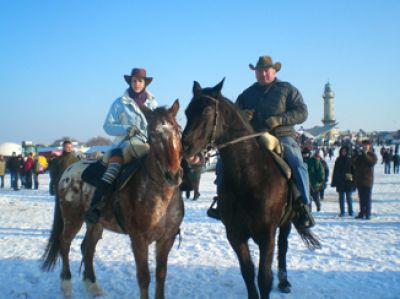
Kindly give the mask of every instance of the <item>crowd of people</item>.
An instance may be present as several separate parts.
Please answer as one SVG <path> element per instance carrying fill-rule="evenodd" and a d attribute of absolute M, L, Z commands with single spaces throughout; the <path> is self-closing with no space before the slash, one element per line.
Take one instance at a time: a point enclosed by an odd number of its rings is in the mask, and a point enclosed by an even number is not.
<path fill-rule="evenodd" d="M 344 145 L 340 147 L 339 152 L 334 164 L 331 182 L 331 187 L 335 187 L 338 194 L 339 210 L 339 217 L 345 216 L 347 207 L 347 212 L 349 216 L 354 216 L 353 202 L 353 198 L 352 194 L 357 190 L 359 199 L 359 213 L 354 217 L 357 219 L 371 219 L 371 212 L 372 192 L 374 177 L 374 167 L 378 160 L 376 155 L 373 150 L 371 141 L 366 139 L 361 142 L 361 145 Z M 310 150 L 306 147 L 303 151 L 303 157 L 308 167 L 310 179 L 310 193 L 317 206 L 317 211 L 321 210 L 321 190 L 325 189 L 327 183 L 329 179 L 328 167 L 324 167 L 322 161 L 326 162 L 321 158 L 318 159 L 314 156 L 319 156 L 319 149 L 312 158 L 310 156 Z"/>
<path fill-rule="evenodd" d="M 14 151 L 11 156 L 7 160 L 0 154 L 0 172 L 1 188 L 4 188 L 4 177 L 7 171 L 10 175 L 10 186 L 13 190 L 17 191 L 22 188 L 27 189 L 39 189 L 39 175 L 43 173 L 44 169 L 40 163 L 37 155 L 34 156 L 32 153 L 29 153 L 25 156 L 21 154 L 17 155 Z"/>
<path fill-rule="evenodd" d="M 395 174 L 399 174 L 400 159 L 399 150 L 399 145 L 397 144 L 394 148 L 392 147 L 387 147 L 383 146 L 380 152 L 382 160 L 382 164 L 384 164 L 384 173 L 387 174 L 391 174 L 391 173 Z"/>

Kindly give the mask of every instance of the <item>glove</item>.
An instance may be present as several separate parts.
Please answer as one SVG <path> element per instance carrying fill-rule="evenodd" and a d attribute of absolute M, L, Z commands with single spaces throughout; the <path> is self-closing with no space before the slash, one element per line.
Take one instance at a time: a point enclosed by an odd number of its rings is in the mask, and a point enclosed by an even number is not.
<path fill-rule="evenodd" d="M 127 135 L 130 139 L 131 138 L 135 136 L 140 133 L 140 130 L 135 126 L 131 126 L 127 131 Z"/>
<path fill-rule="evenodd" d="M 282 117 L 278 116 L 272 116 L 265 120 L 265 123 L 270 130 L 271 130 L 277 127 L 282 125 Z"/>
<path fill-rule="evenodd" d="M 353 181 L 353 177 L 351 173 L 346 173 L 345 176 L 346 180 L 351 181 Z"/>
<path fill-rule="evenodd" d="M 253 119 L 254 111 L 253 109 L 247 109 L 243 110 L 243 111 L 248 120 L 251 121 Z"/>

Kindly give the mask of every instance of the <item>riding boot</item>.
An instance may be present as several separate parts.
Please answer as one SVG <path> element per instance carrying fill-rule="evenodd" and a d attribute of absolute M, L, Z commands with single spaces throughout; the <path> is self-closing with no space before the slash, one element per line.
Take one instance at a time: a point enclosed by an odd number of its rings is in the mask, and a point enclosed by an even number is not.
<path fill-rule="evenodd" d="M 294 202 L 293 208 L 295 212 L 295 216 L 293 220 L 293 223 L 297 229 L 308 229 L 314 226 L 315 225 L 315 221 L 311 213 L 307 204 L 303 203 L 302 199 L 298 198 L 295 203 Z"/>
<path fill-rule="evenodd" d="M 105 199 L 111 194 L 112 190 L 112 186 L 114 181 L 118 175 L 121 167 L 121 163 L 113 162 L 108 164 L 108 166 L 99 184 L 96 189 L 89 208 L 84 217 L 87 222 L 94 224 L 98 223 L 101 213 L 102 208 L 106 205 Z"/>
<path fill-rule="evenodd" d="M 218 196 L 215 196 L 211 205 L 207 211 L 207 216 L 211 218 L 213 218 L 217 220 L 221 220 L 221 218 L 218 209 Z M 214 207 L 215 206 L 217 207 Z"/>

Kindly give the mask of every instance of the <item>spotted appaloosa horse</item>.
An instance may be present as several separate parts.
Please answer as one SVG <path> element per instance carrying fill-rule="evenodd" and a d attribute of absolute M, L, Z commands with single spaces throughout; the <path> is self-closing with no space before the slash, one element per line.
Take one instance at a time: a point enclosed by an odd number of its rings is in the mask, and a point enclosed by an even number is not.
<path fill-rule="evenodd" d="M 84 273 L 83 278 L 88 291 L 94 295 L 102 295 L 102 290 L 96 281 L 93 263 L 94 253 L 97 242 L 102 236 L 103 228 L 119 233 L 125 233 L 129 235 L 136 264 L 136 275 L 140 290 L 140 299 L 148 298 L 148 289 L 150 282 L 150 276 L 148 264 L 148 247 L 152 242 L 156 242 L 156 283 L 155 298 L 164 298 L 164 288 L 167 270 L 167 263 L 168 257 L 184 215 L 183 202 L 178 187 L 181 181 L 182 171 L 180 166 L 181 158 L 181 144 L 179 126 L 176 121 L 176 115 L 179 108 L 179 103 L 177 99 L 170 108 L 157 108 L 152 112 L 144 108 L 144 112 L 148 121 L 148 141 L 150 145 L 150 150 L 137 171 L 127 184 L 120 191 L 114 192 L 103 210 L 100 222 L 95 225 L 88 225 L 85 237 L 81 245 L 81 250 L 83 255 Z M 56 201 L 55 214 L 51 235 L 45 252 L 43 256 L 44 261 L 42 266 L 44 270 L 52 270 L 60 254 L 62 259 L 61 282 L 62 290 L 66 296 L 70 296 L 72 292 L 71 275 L 69 263 L 69 254 L 71 242 L 81 227 L 84 221 L 84 213 L 89 207 L 94 188 L 81 180 L 81 174 L 86 166 L 84 160 L 74 164 L 63 173 L 58 189 L 59 197 Z M 119 201 L 121 217 L 123 221 L 125 232 L 120 227 L 113 212 L 112 201 Z"/>
<path fill-rule="evenodd" d="M 214 87 L 202 89 L 199 83 L 195 82 L 193 88 L 193 97 L 186 110 L 187 123 L 182 136 L 182 141 L 185 158 L 190 161 L 193 155 L 201 151 L 211 144 L 218 147 L 223 164 L 222 185 L 218 193 L 218 210 L 226 229 L 227 237 L 239 260 L 241 272 L 247 288 L 249 298 L 268 298 L 272 287 L 272 272 L 271 268 L 273 257 L 275 237 L 283 215 L 288 195 L 288 183 L 274 161 L 271 152 L 261 148 L 254 135 L 255 133 L 248 120 L 236 105 L 222 96 L 221 92 L 223 81 Z M 290 222 L 282 223 L 279 241 L 279 267 L 286 272 L 287 237 L 290 231 Z M 259 247 L 258 290 L 255 284 L 255 271 L 249 250 L 248 241 L 251 237 Z M 318 241 L 311 235 L 302 236 L 307 245 L 319 245 Z M 283 283 L 282 288 L 288 287 L 286 277 L 282 274 L 279 284 Z"/>

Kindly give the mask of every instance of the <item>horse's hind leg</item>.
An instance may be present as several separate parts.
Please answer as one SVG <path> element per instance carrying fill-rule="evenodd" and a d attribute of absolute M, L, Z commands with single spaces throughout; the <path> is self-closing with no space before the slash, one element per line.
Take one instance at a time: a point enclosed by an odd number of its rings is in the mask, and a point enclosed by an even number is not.
<path fill-rule="evenodd" d="M 156 243 L 156 286 L 155 299 L 164 299 L 164 293 L 165 283 L 167 272 L 167 268 L 168 256 L 171 249 L 174 243 L 175 239 L 175 234 L 171 237 L 163 240 Z"/>
<path fill-rule="evenodd" d="M 272 288 L 272 283 L 273 279 L 272 272 L 272 265 L 275 241 L 276 228 L 270 227 L 266 232 L 261 242 L 258 243 L 260 252 L 259 262 L 258 285 L 260 291 L 260 295 L 262 299 L 268 299 Z"/>
<path fill-rule="evenodd" d="M 287 278 L 287 268 L 286 257 L 288 249 L 288 237 L 290 233 L 291 229 L 291 224 L 290 222 L 280 227 L 279 231 L 278 244 L 278 276 L 279 282 L 278 287 L 281 292 L 286 293 L 291 293 L 291 285 Z"/>
<path fill-rule="evenodd" d="M 247 288 L 248 294 L 248 299 L 258 299 L 259 297 L 257 289 L 255 283 L 255 274 L 254 265 L 252 261 L 247 240 L 240 240 L 234 237 L 227 232 L 227 237 L 239 260 L 240 267 L 242 276 L 245 282 Z"/>
<path fill-rule="evenodd" d="M 84 284 L 86 288 L 89 293 L 95 296 L 99 296 L 103 294 L 103 291 L 96 281 L 96 277 L 95 275 L 93 262 L 94 258 L 95 250 L 98 240 L 101 239 L 102 235 L 103 229 L 101 225 L 97 224 L 98 225 L 89 225 L 86 232 L 85 237 L 81 245 L 81 251 L 83 256 L 84 268 Z"/>
<path fill-rule="evenodd" d="M 66 297 L 70 297 L 72 293 L 72 288 L 71 277 L 72 277 L 70 269 L 69 259 L 69 255 L 71 243 L 76 234 L 78 233 L 81 227 L 83 222 L 79 220 L 75 221 L 71 221 L 69 218 L 64 221 L 64 228 L 62 233 L 60 237 L 60 253 L 62 260 L 62 270 L 60 275 L 61 281 L 61 289 Z"/>
<path fill-rule="evenodd" d="M 136 265 L 136 275 L 140 290 L 140 299 L 148 299 L 148 290 L 150 282 L 150 274 L 148 264 L 148 246 L 147 242 L 143 237 L 139 235 L 134 235 L 136 237 L 130 236 L 131 240 L 131 244 L 135 259 Z"/>

